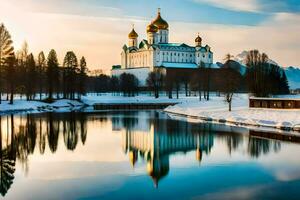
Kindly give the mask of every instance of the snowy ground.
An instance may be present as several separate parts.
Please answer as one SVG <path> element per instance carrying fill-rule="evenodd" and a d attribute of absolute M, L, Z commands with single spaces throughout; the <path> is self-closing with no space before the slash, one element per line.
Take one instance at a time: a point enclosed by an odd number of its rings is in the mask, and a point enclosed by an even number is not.
<path fill-rule="evenodd" d="M 63 100 L 58 100 L 51 104 L 38 101 L 27 101 L 18 97 L 15 98 L 13 105 L 10 105 L 8 101 L 3 101 L 0 105 L 0 113 L 4 114 L 14 112 L 46 112 L 50 111 L 60 112 L 64 112 L 81 109 L 85 106 L 92 106 L 96 103 L 177 103 L 188 102 L 190 98 L 183 97 L 179 99 L 168 99 L 165 95 L 157 99 L 147 93 L 148 94 L 142 94 L 138 96 L 134 97 L 124 97 L 120 95 L 116 96 L 111 94 L 103 94 L 99 95 L 91 94 L 82 97 L 82 102 L 62 99 Z M 2 96 L 3 100 L 6 96 Z"/>
<path fill-rule="evenodd" d="M 0 105 L 0 114 L 14 112 L 19 112 L 23 111 L 30 112 L 46 112 L 50 111 L 61 112 L 65 112 L 80 109 L 85 106 L 91 106 L 96 103 L 178 103 L 177 105 L 166 108 L 165 111 L 175 114 L 179 114 L 205 120 L 246 126 L 250 125 L 285 129 L 300 129 L 300 110 L 287 110 L 265 109 L 260 109 L 248 108 L 248 95 L 244 94 L 239 94 L 234 97 L 232 108 L 232 112 L 228 112 L 228 104 L 225 102 L 223 97 L 218 97 L 214 95 L 211 95 L 211 101 L 202 100 L 201 103 L 197 97 L 186 97 L 182 94 L 179 99 L 169 99 L 164 95 L 157 99 L 156 99 L 148 94 L 144 94 L 134 97 L 114 96 L 110 94 L 105 94 L 99 95 L 89 94 L 89 95 L 82 97 L 82 102 L 67 100 L 59 100 L 51 104 L 45 103 L 38 101 L 27 101 L 16 98 L 14 104 L 10 105 L 7 101 L 3 101 Z"/>
<path fill-rule="evenodd" d="M 0 114 L 4 114 L 14 112 L 48 112 L 55 111 L 59 112 L 68 111 L 81 108 L 84 104 L 77 101 L 67 100 L 59 100 L 55 102 L 50 104 L 39 101 L 29 101 L 18 99 L 16 99 L 12 105 L 7 101 L 3 101 L 0 105 Z"/>
<path fill-rule="evenodd" d="M 300 128 L 300 110 L 290 110 L 268 109 L 257 109 L 248 107 L 248 95 L 238 95 L 234 97 L 231 113 L 228 110 L 228 104 L 224 102 L 224 98 L 220 97 L 215 97 L 210 101 L 201 101 L 203 102 L 195 101 L 191 101 L 178 104 L 174 106 L 170 106 L 164 110 L 170 113 L 184 115 L 186 116 L 199 118 L 204 120 L 213 121 L 224 123 L 247 126 L 248 125 L 255 126 L 259 126 L 284 129 L 296 130 Z"/>

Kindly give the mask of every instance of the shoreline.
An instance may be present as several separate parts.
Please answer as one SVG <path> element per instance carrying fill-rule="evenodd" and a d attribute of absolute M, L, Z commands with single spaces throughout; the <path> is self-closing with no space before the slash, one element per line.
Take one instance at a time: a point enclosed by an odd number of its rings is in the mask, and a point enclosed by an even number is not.
<path fill-rule="evenodd" d="M 191 119 L 202 120 L 200 121 L 215 123 L 222 124 L 230 126 L 240 127 L 249 128 L 247 129 L 255 128 L 260 130 L 262 128 L 266 128 L 270 130 L 271 131 L 284 131 L 292 133 L 292 132 L 299 133 L 300 133 L 300 125 L 292 126 L 286 126 L 272 125 L 256 124 L 244 122 L 242 122 L 235 120 L 228 120 L 220 118 L 216 118 L 198 115 L 192 115 L 184 113 L 177 112 L 168 110 L 168 108 L 164 109 L 164 111 L 168 114 L 176 115 L 179 116 L 184 117 L 187 119 Z"/>

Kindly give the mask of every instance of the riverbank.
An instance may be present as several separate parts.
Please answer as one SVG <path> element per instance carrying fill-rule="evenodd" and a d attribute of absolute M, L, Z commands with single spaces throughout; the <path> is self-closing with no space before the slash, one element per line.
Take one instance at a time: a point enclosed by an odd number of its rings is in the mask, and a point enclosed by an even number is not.
<path fill-rule="evenodd" d="M 264 127 L 280 129 L 300 131 L 300 110 L 290 110 L 268 109 L 257 109 L 248 107 L 248 95 L 238 95 L 234 97 L 231 113 L 228 110 L 228 105 L 222 97 L 214 97 L 209 101 L 201 101 L 185 102 L 172 106 L 168 107 L 164 110 L 169 113 L 177 114 L 188 117 L 197 118 L 206 121 L 211 121 L 233 125 L 238 126 L 249 126 Z"/>
<path fill-rule="evenodd" d="M 81 108 L 85 106 L 85 104 L 81 102 L 73 100 L 68 100 L 64 99 L 58 100 L 52 103 L 47 103 L 40 101 L 29 101 L 18 99 L 16 99 L 13 104 L 9 104 L 9 102 L 7 101 L 3 101 L 0 105 L 0 114 L 5 114 L 21 112 L 54 112 L 52 111 L 60 112 L 76 110 Z"/>
<path fill-rule="evenodd" d="M 178 99 L 170 99 L 164 96 L 157 99 L 151 96 L 144 94 L 134 97 L 115 96 L 111 94 L 95 95 L 88 95 L 83 97 L 81 101 L 75 101 L 63 99 L 55 101 L 54 103 L 46 103 L 39 101 L 29 101 L 18 99 L 15 100 L 13 105 L 10 105 L 7 101 L 3 101 L 0 105 L 0 114 L 5 114 L 21 112 L 67 112 L 79 110 L 86 107 L 90 107 L 93 111 L 93 105 L 98 104 L 144 104 L 148 103 L 155 104 L 160 104 L 167 103 L 172 104 L 176 103 L 176 105 L 167 107 L 164 111 L 175 114 L 187 117 L 200 119 L 206 121 L 211 121 L 238 126 L 249 126 L 264 127 L 300 131 L 300 110 L 288 110 L 266 109 L 257 109 L 248 107 L 248 95 L 244 94 L 235 95 L 232 106 L 232 112 L 228 112 L 228 105 L 224 100 L 224 98 L 212 95 L 210 101 L 199 101 L 198 97 L 188 97 L 182 96 Z"/>
<path fill-rule="evenodd" d="M 91 94 L 82 97 L 81 101 L 62 99 L 56 100 L 52 103 L 46 103 L 38 100 L 34 101 L 27 101 L 23 99 L 17 98 L 13 101 L 15 102 L 11 105 L 8 101 L 3 101 L 0 105 L 0 114 L 5 114 L 21 112 L 67 112 L 81 109 L 87 107 L 91 107 L 97 104 L 158 104 L 170 104 L 187 102 L 191 99 L 195 99 L 195 97 L 183 97 L 179 99 L 170 99 L 164 96 L 157 99 L 151 96 L 144 94 L 138 96 L 132 97 L 125 97 L 120 95 L 116 96 L 111 94 L 106 94 L 98 95 Z"/>

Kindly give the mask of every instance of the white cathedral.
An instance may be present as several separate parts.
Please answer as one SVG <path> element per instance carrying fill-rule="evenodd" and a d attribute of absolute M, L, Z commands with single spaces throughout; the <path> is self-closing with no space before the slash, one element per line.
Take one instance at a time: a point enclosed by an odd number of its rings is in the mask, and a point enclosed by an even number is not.
<path fill-rule="evenodd" d="M 208 45 L 202 46 L 202 38 L 198 35 L 195 40 L 195 46 L 190 46 L 184 43 L 169 43 L 169 24 L 161 17 L 161 13 L 159 8 L 156 18 L 147 27 L 147 40 L 144 39 L 138 44 L 138 35 L 134 29 L 134 27 L 127 37 L 129 38 L 128 45 L 124 45 L 121 55 L 121 66 L 114 66 L 112 70 L 112 76 L 118 76 L 123 73 L 130 73 L 135 75 L 139 80 L 141 85 L 145 85 L 145 81 L 148 75 L 148 73 L 158 68 L 162 69 L 162 71 L 172 68 L 173 70 L 180 69 L 195 69 L 199 67 L 202 62 L 207 66 L 212 65 L 213 61 L 213 54 L 210 47 Z"/>

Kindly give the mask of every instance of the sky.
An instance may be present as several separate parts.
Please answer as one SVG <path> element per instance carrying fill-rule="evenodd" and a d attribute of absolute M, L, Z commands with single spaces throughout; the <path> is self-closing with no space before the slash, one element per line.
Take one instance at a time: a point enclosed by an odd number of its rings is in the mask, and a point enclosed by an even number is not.
<path fill-rule="evenodd" d="M 300 66 L 300 0 L 159 0 L 66 0 L 0 0 L 0 23 L 4 23 L 10 32 L 16 49 L 20 49 L 24 41 L 28 42 L 30 51 L 37 55 L 41 50 L 48 54 L 51 48 L 56 50 L 61 64 L 66 53 L 71 50 L 75 52 L 78 57 L 85 56 L 90 69 L 101 69 L 108 73 L 112 65 L 120 64 L 122 46 L 127 43 L 129 34 L 133 23 L 139 35 L 139 40 L 146 39 L 146 27 L 157 14 L 157 8 L 161 8 L 162 17 L 169 22 L 170 42 L 184 43 L 193 45 L 198 32 L 202 38 L 204 44 L 210 45 L 214 54 L 214 62 L 222 61 L 227 53 L 236 55 L 244 50 L 257 49 L 268 54 L 270 58 L 283 66 Z"/>

